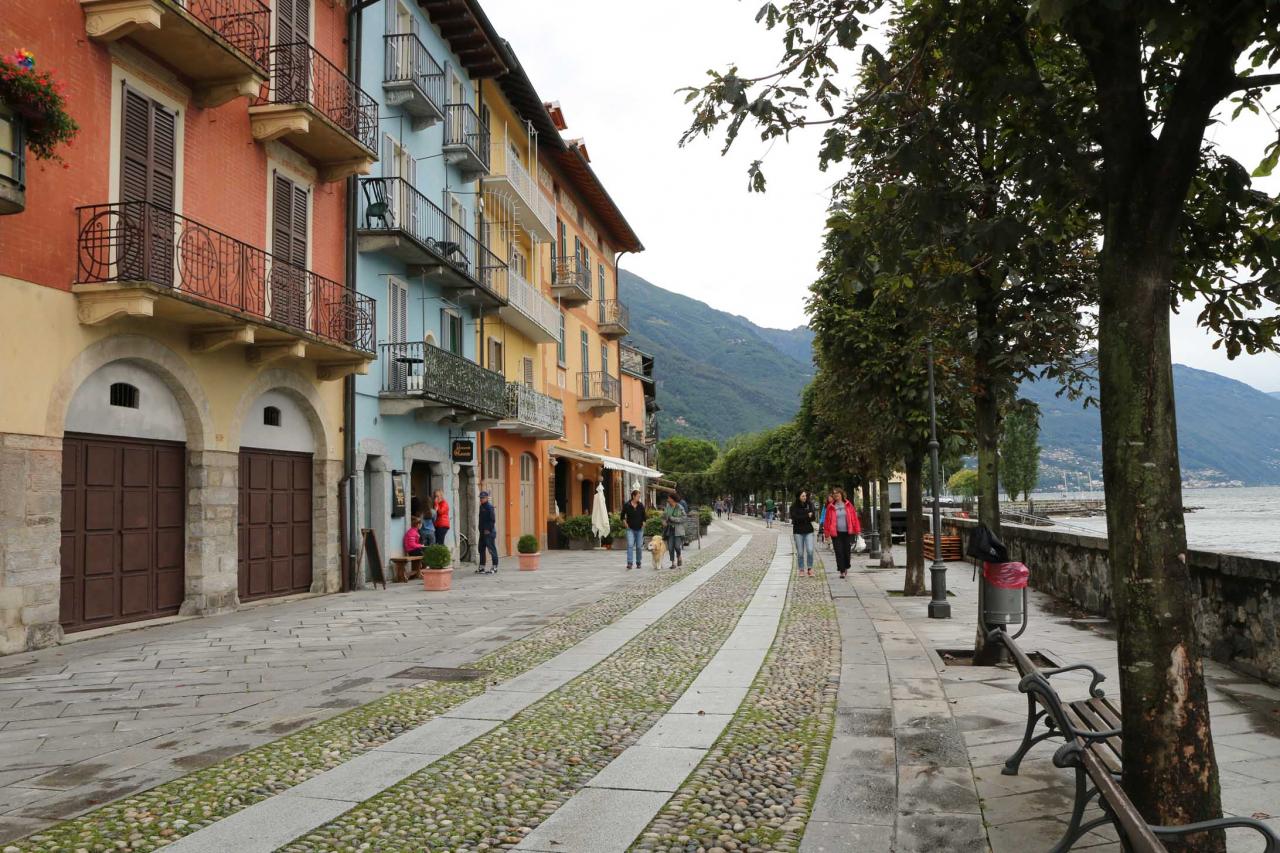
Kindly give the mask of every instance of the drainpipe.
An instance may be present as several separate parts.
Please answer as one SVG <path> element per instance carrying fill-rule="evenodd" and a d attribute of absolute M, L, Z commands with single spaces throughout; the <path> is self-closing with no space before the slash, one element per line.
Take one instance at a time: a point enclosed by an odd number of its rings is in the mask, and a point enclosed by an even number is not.
<path fill-rule="evenodd" d="M 354 485 L 356 448 L 355 425 L 355 375 L 348 375 L 344 380 L 344 473 L 339 485 L 339 501 L 345 501 L 346 510 L 340 528 L 340 543 L 346 590 L 356 589 L 358 567 L 355 563 L 355 543 L 359 540 Z M 350 175 L 346 182 L 345 272 L 347 284 L 353 289 L 357 288 L 355 225 L 357 221 L 358 178 Z M 363 9 L 382 0 L 361 0 L 352 5 L 348 12 L 347 28 L 348 48 L 348 75 L 358 84 L 360 80 Z"/>

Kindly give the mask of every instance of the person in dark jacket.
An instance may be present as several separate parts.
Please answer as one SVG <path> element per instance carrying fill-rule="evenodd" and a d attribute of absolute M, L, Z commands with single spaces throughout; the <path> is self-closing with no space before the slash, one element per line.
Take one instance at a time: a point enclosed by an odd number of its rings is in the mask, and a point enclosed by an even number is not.
<path fill-rule="evenodd" d="M 479 573 L 497 573 L 499 559 L 496 544 L 496 514 L 493 506 L 489 501 L 489 492 L 481 491 L 479 495 L 480 503 L 478 521 L 479 545 Z M 492 570 L 486 569 L 486 550 L 492 557 Z"/>
<path fill-rule="evenodd" d="M 622 508 L 622 519 L 626 528 L 627 544 L 627 570 L 640 567 L 644 546 L 644 528 L 647 518 L 647 509 L 641 500 L 639 490 L 633 490 L 630 499 Z"/>
<path fill-rule="evenodd" d="M 813 566 L 814 562 L 815 540 L 814 524 L 816 517 L 816 509 L 806 490 L 800 490 L 790 508 L 790 519 L 793 526 L 797 571 L 810 577 L 814 576 Z"/>

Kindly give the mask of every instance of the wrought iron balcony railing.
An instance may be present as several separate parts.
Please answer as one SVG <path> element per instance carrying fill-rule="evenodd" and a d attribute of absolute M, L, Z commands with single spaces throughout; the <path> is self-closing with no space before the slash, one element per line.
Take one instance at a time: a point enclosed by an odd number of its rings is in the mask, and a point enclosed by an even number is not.
<path fill-rule="evenodd" d="M 511 196 L 517 219 L 526 230 L 548 240 L 554 236 L 556 219 L 554 202 L 543 193 L 536 180 L 504 140 L 496 139 L 492 141 L 490 174 L 485 183 Z"/>
<path fill-rule="evenodd" d="M 478 239 L 403 178 L 365 178 L 361 180 L 364 209 L 359 226 L 365 231 L 386 231 L 403 233 L 454 272 L 466 279 L 467 284 L 480 287 L 499 303 L 507 302 L 508 267 Z"/>
<path fill-rule="evenodd" d="M 241 52 L 260 67 L 267 69 L 270 38 L 271 16 L 269 7 L 260 0 L 177 0 L 177 5 L 216 32 L 229 44 Z"/>
<path fill-rule="evenodd" d="M 374 353 L 375 300 L 343 285 L 199 223 L 150 203 L 127 202 L 78 207 L 78 283 L 148 283 L 254 318 L 281 324 L 287 328 L 370 353 Z"/>
<path fill-rule="evenodd" d="M 629 307 L 619 300 L 604 300 L 599 303 L 598 314 L 598 323 L 602 334 L 611 337 L 624 336 L 629 333 Z"/>
<path fill-rule="evenodd" d="M 585 302 L 591 300 L 591 279 L 589 267 L 577 256 L 570 255 L 554 257 L 552 287 L 556 295 L 566 302 Z"/>
<path fill-rule="evenodd" d="M 378 110 L 376 101 L 311 45 L 306 43 L 292 43 L 271 46 L 269 53 L 270 84 L 267 93 L 258 99 L 257 103 L 283 105 L 306 104 L 311 106 L 351 138 L 376 156 L 378 133 Z"/>
<path fill-rule="evenodd" d="M 602 371 L 592 371 L 579 373 L 579 388 L 580 394 L 583 399 L 611 401 L 615 405 L 620 404 L 621 394 L 621 387 L 619 378 Z"/>
<path fill-rule="evenodd" d="M 384 35 L 385 64 L 384 71 L 384 84 L 406 84 L 415 87 L 428 104 L 423 106 L 437 117 L 444 115 L 442 107 L 445 95 L 445 72 L 415 33 L 400 33 Z"/>
<path fill-rule="evenodd" d="M 471 167 L 478 171 L 488 172 L 490 160 L 490 131 L 472 106 L 465 103 L 445 104 L 445 127 L 444 148 L 447 152 L 451 149 L 464 149 L 470 163 L 463 162 L 464 168 Z"/>
<path fill-rule="evenodd" d="M 564 433 L 564 411 L 563 404 L 560 400 L 537 391 L 521 382 L 512 382 L 507 385 L 508 419 L 547 436 L 561 437 Z"/>
<path fill-rule="evenodd" d="M 383 369 L 383 391 L 387 393 L 419 396 L 439 404 L 499 421 L 508 416 L 507 383 L 502 375 L 462 356 L 420 341 L 383 343 L 378 346 Z"/>

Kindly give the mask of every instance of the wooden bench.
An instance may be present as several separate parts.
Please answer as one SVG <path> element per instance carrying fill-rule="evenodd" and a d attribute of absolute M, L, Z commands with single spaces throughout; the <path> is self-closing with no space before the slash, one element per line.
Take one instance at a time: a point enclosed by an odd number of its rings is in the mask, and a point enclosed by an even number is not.
<path fill-rule="evenodd" d="M 393 569 L 393 582 L 404 583 L 409 579 L 416 579 L 420 577 L 422 556 L 405 556 L 403 557 L 392 557 L 391 561 Z"/>
<path fill-rule="evenodd" d="M 1113 825 L 1129 850 L 1139 853 L 1160 853 L 1167 850 L 1159 839 L 1185 836 L 1236 827 L 1250 828 L 1260 833 L 1266 842 L 1263 853 L 1280 853 L 1280 835 L 1260 821 L 1249 818 L 1225 818 L 1174 827 L 1148 825 L 1120 786 L 1123 764 L 1122 725 L 1120 711 L 1105 698 L 1099 685 L 1106 678 L 1092 665 L 1081 663 L 1046 669 L 1038 667 L 1008 633 L 997 629 L 988 634 L 988 643 L 1000 642 L 1008 649 L 1020 676 L 1019 690 L 1028 696 L 1028 719 L 1023 741 L 1001 772 L 1016 776 L 1022 759 L 1033 745 L 1053 737 L 1065 740 L 1052 759 L 1056 766 L 1075 770 L 1075 801 L 1066 834 L 1050 851 L 1056 853 L 1070 850 L 1085 834 L 1108 823 Z M 1065 701 L 1049 681 L 1053 676 L 1070 671 L 1085 671 L 1092 675 L 1087 698 Z M 1096 797 L 1104 815 L 1084 823 L 1085 810 Z M 1035 734 L 1042 720 L 1046 731 Z"/>

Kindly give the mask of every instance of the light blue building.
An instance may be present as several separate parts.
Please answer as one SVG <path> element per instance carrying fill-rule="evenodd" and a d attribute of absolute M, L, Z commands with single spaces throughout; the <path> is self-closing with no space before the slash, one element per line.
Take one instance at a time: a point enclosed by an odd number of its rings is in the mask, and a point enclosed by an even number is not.
<path fill-rule="evenodd" d="M 504 376 L 480 364 L 476 344 L 486 319 L 507 303 L 507 265 L 485 247 L 486 225 L 478 204 L 479 180 L 489 169 L 490 139 L 479 91 L 480 81 L 505 73 L 504 50 L 476 4 L 427 0 L 380 0 L 361 9 L 357 22 L 360 86 L 379 99 L 379 162 L 371 175 L 360 178 L 355 215 L 358 291 L 377 300 L 378 360 L 355 383 L 354 527 L 374 529 L 384 557 L 399 555 L 408 518 L 418 509 L 430 509 L 433 491 L 442 489 L 451 508 L 449 545 L 457 549 L 460 533 L 474 543 L 478 492 L 476 433 L 501 421 L 508 411 Z"/>

